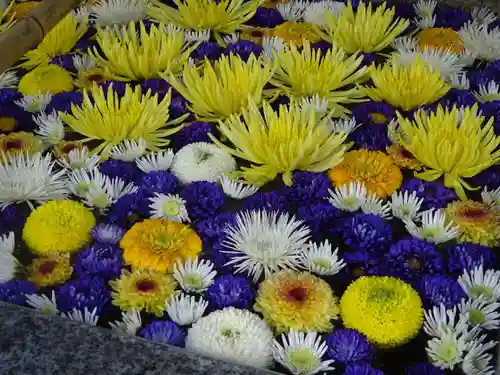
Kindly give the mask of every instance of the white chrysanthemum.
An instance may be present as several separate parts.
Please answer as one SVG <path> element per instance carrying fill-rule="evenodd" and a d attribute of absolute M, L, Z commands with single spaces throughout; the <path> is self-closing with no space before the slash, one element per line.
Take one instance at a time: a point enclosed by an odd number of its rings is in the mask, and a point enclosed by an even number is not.
<path fill-rule="evenodd" d="M 315 24 L 321 27 L 326 24 L 326 17 L 327 13 L 331 13 L 335 16 L 337 16 L 344 10 L 346 6 L 343 2 L 327 0 L 323 0 L 318 2 L 310 3 L 305 10 L 303 17 L 303 21 Z"/>
<path fill-rule="evenodd" d="M 485 187 L 483 191 L 482 190 L 481 195 L 483 202 L 483 203 L 494 206 L 500 208 L 500 187 L 494 190 L 489 191 L 486 187 Z"/>
<path fill-rule="evenodd" d="M 244 199 L 254 194 L 259 190 L 258 186 L 247 184 L 231 179 L 226 176 L 221 176 L 219 181 L 224 192 L 228 196 L 234 199 Z"/>
<path fill-rule="evenodd" d="M 492 61 L 500 59 L 500 29 L 496 28 L 489 30 L 488 26 L 478 24 L 479 23 L 474 23 L 469 23 L 462 27 L 459 33 L 463 41 L 465 49 L 470 53 L 474 55 L 481 60 Z"/>
<path fill-rule="evenodd" d="M 119 332 L 126 333 L 132 335 L 136 335 L 137 331 L 142 325 L 142 320 L 139 311 L 135 309 L 133 309 L 127 312 L 122 312 L 122 320 L 118 321 L 110 322 L 109 324 L 112 329 Z"/>
<path fill-rule="evenodd" d="M 359 127 L 362 125 L 358 124 L 354 118 L 340 118 L 342 119 L 338 119 L 329 121 L 329 125 L 332 131 L 333 132 L 340 133 L 342 132 L 347 134 L 348 135 L 350 134 Z"/>
<path fill-rule="evenodd" d="M 104 175 L 104 187 L 96 185 L 90 186 L 83 198 L 82 202 L 89 207 L 94 207 L 99 209 L 104 212 L 119 199 L 124 196 L 133 193 L 137 191 L 137 187 L 132 183 L 126 184 L 121 178 L 115 178 L 111 179 Z"/>
<path fill-rule="evenodd" d="M 92 21 L 101 26 L 108 26 L 116 24 L 127 24 L 132 21 L 137 22 L 145 18 L 146 18 L 149 3 L 149 0 L 97 0 L 90 9 L 91 13 L 90 17 Z"/>
<path fill-rule="evenodd" d="M 209 286 L 213 284 L 217 272 L 214 270 L 214 266 L 212 262 L 208 260 L 200 260 L 196 258 L 193 260 L 190 259 L 184 263 L 180 262 L 178 264 L 174 264 L 173 271 L 173 276 L 174 278 L 185 292 L 192 292 L 201 293 L 205 291 Z"/>
<path fill-rule="evenodd" d="M 497 20 L 497 17 L 494 12 L 492 12 L 489 8 L 485 7 L 474 7 L 471 12 L 471 14 L 473 21 L 474 22 L 478 24 L 482 24 L 486 26 L 492 23 Z"/>
<path fill-rule="evenodd" d="M 42 113 L 37 116 L 33 116 L 33 120 L 38 126 L 35 132 L 38 135 L 43 139 L 43 141 L 49 144 L 56 144 L 65 138 L 65 134 L 64 125 L 60 117 L 56 111 L 54 111 L 50 114 Z"/>
<path fill-rule="evenodd" d="M 272 346 L 273 334 L 268 325 L 257 315 L 248 311 L 229 307 L 222 310 L 218 310 L 198 320 L 188 331 L 185 348 L 194 352 L 215 358 L 232 361 L 259 368 L 269 368 L 272 364 Z"/>
<path fill-rule="evenodd" d="M 91 325 L 96 326 L 99 318 L 97 314 L 97 306 L 90 312 L 86 306 L 83 311 L 76 308 L 66 313 L 62 313 L 61 316 L 69 320 L 72 320 Z"/>
<path fill-rule="evenodd" d="M 462 288 L 471 299 L 480 299 L 487 302 L 495 302 L 500 300 L 500 271 L 496 271 L 491 269 L 484 271 L 482 264 L 480 266 L 470 271 L 464 269 L 464 273 L 458 278 L 458 282 Z"/>
<path fill-rule="evenodd" d="M 183 326 L 191 325 L 200 319 L 208 306 L 208 302 L 201 298 L 198 301 L 195 296 L 191 296 L 184 294 L 179 294 L 166 301 L 166 311 L 171 319 L 171 320 L 180 325 Z"/>
<path fill-rule="evenodd" d="M 302 102 L 300 103 L 300 107 L 301 111 L 307 112 L 311 111 L 315 112 L 318 118 L 322 118 L 328 111 L 328 100 L 317 94 L 310 98 L 302 98 Z"/>
<path fill-rule="evenodd" d="M 382 218 L 389 218 L 391 214 L 391 206 L 388 204 L 384 204 L 383 200 L 372 194 L 367 194 L 366 200 L 361 204 L 361 210 L 366 214 L 371 214 L 379 216 Z"/>
<path fill-rule="evenodd" d="M 138 168 L 144 172 L 148 173 L 156 171 L 165 171 L 169 169 L 174 158 L 174 153 L 171 149 L 167 149 L 167 150 L 159 152 L 153 152 L 147 155 L 143 156 L 139 158 L 135 161 Z"/>
<path fill-rule="evenodd" d="M 210 37 L 211 29 L 206 29 L 208 30 L 184 30 L 184 41 L 189 42 L 189 41 L 193 42 L 202 41 L 209 41 Z"/>
<path fill-rule="evenodd" d="M 482 342 L 484 340 L 477 340 L 468 344 L 467 353 L 464 357 L 461 367 L 465 375 L 494 375 L 496 372 L 493 363 L 493 355 L 487 352 L 497 345 L 496 341 L 491 341 L 486 344 Z"/>
<path fill-rule="evenodd" d="M 305 11 L 309 5 L 306 1 L 298 0 L 293 0 L 286 3 L 278 4 L 277 9 L 281 15 L 284 20 L 289 21 L 296 21 L 300 20 L 303 16 Z"/>
<path fill-rule="evenodd" d="M 500 86 L 494 81 L 489 81 L 487 85 L 479 85 L 479 89 L 478 92 L 474 92 L 474 95 L 479 102 L 483 103 L 485 102 L 496 101 L 500 100 Z"/>
<path fill-rule="evenodd" d="M 452 221 L 448 221 L 442 209 L 436 210 L 433 209 L 422 212 L 420 216 L 421 222 L 420 226 L 417 226 L 414 221 L 406 220 L 405 223 L 406 230 L 414 237 L 438 244 L 449 241 L 457 237 L 459 227 Z"/>
<path fill-rule="evenodd" d="M 455 88 L 461 90 L 469 90 L 470 88 L 470 82 L 468 78 L 467 79 L 467 74 L 463 72 L 453 74 L 449 77 L 449 81 L 453 88 Z"/>
<path fill-rule="evenodd" d="M 366 186 L 362 183 L 356 182 L 351 182 L 349 183 L 337 188 L 333 191 L 329 189 L 330 198 L 327 199 L 333 206 L 341 210 L 352 212 L 359 210 L 366 200 L 367 194 Z"/>
<path fill-rule="evenodd" d="M 0 88 L 17 88 L 18 78 L 15 72 L 8 70 L 0 74 Z"/>
<path fill-rule="evenodd" d="M 466 301 L 462 300 L 459 306 L 459 310 L 462 318 L 468 321 L 470 325 L 474 326 L 478 325 L 487 330 L 497 330 L 500 326 L 500 303 L 492 303 L 484 301 L 480 299 L 470 299 Z"/>
<path fill-rule="evenodd" d="M 464 66 L 465 67 L 469 67 L 473 66 L 475 61 L 477 57 L 475 53 L 474 53 L 470 51 L 464 50 L 458 54 L 459 60 L 458 58 L 458 63 Z"/>
<path fill-rule="evenodd" d="M 72 58 L 72 62 L 75 69 L 79 72 L 85 71 L 95 67 L 96 63 L 91 59 L 89 55 L 85 54 L 81 55 L 74 55 Z"/>
<path fill-rule="evenodd" d="M 240 36 L 238 32 L 234 32 L 230 34 L 223 36 L 223 40 L 227 45 L 231 44 L 235 44 L 240 40 Z"/>
<path fill-rule="evenodd" d="M 322 361 L 322 358 L 327 349 L 327 346 L 318 333 L 310 331 L 306 333 L 297 331 L 292 329 L 288 334 L 281 334 L 282 345 L 277 340 L 273 340 L 273 358 L 279 363 L 290 371 L 294 375 L 312 375 L 323 371 L 327 371 L 335 369 L 331 365 L 335 361 L 331 360 Z"/>
<path fill-rule="evenodd" d="M 146 141 L 141 138 L 137 140 L 125 140 L 120 144 L 112 148 L 110 152 L 110 157 L 113 159 L 119 160 L 127 162 L 131 162 L 141 157 L 145 154 L 147 145 Z"/>
<path fill-rule="evenodd" d="M 424 198 L 418 198 L 415 191 L 409 194 L 408 190 L 404 192 L 394 192 L 391 197 L 391 201 L 389 204 L 392 210 L 393 216 L 398 218 L 404 221 L 412 221 L 416 219 L 422 203 Z"/>
<path fill-rule="evenodd" d="M 44 156 L 40 153 L 36 153 L 32 155 L 21 154 L 8 157 L 3 152 L 0 156 L 0 208 L 7 206 L 14 203 L 26 202 L 33 209 L 32 200 L 41 203 L 51 200 L 61 200 L 66 198 L 69 193 L 66 176 L 66 170 L 62 170 L 54 172 L 55 163 L 50 154 Z"/>
<path fill-rule="evenodd" d="M 304 249 L 300 257 L 299 261 L 304 268 L 313 273 L 320 275 L 334 275 L 340 272 L 346 265 L 343 259 L 339 259 L 338 252 L 338 248 L 333 249 L 328 240 L 326 240 L 320 244 L 310 243 L 307 248 Z"/>
<path fill-rule="evenodd" d="M 442 303 L 438 306 L 433 306 L 433 308 L 425 311 L 424 314 L 424 319 L 425 317 L 423 328 L 426 334 L 432 337 L 440 337 L 445 334 L 452 332 L 459 334 L 462 334 L 466 332 L 467 328 L 466 320 L 464 319 L 457 321 L 457 311 L 456 307 L 448 309 Z"/>
<path fill-rule="evenodd" d="M 437 1 L 435 0 L 418 0 L 414 5 L 415 12 L 418 17 L 423 18 L 431 17 L 434 15 L 435 9 L 437 5 Z"/>
<path fill-rule="evenodd" d="M 96 168 L 92 169 L 93 170 L 77 169 L 73 170 L 69 175 L 69 189 L 72 194 L 80 198 L 84 198 L 89 189 L 96 186 L 101 189 L 105 189 L 106 180 L 109 178 L 103 174 Z"/>
<path fill-rule="evenodd" d="M 459 336 L 454 332 L 448 332 L 432 339 L 427 342 L 426 351 L 431 363 L 435 366 L 443 370 L 449 369 L 451 370 L 463 360 L 464 352 L 466 348 L 466 342 L 463 336 Z"/>
<path fill-rule="evenodd" d="M 171 165 L 171 171 L 178 177 L 181 182 L 185 184 L 197 181 L 202 181 L 217 182 L 222 175 L 232 172 L 236 169 L 236 162 L 234 158 L 224 150 L 213 144 L 204 142 L 198 142 L 189 144 L 180 149 L 175 156 Z"/>
<path fill-rule="evenodd" d="M 264 58 L 268 60 L 273 60 L 275 55 L 276 54 L 281 54 L 285 47 L 285 43 L 284 40 L 278 37 L 269 37 L 265 36 L 262 38 L 262 42 L 263 54 Z"/>
<path fill-rule="evenodd" d="M 415 21 L 414 22 L 416 26 L 420 29 L 423 29 L 430 28 L 434 27 L 437 19 L 436 15 L 431 15 L 433 16 L 419 17 L 420 16 L 415 17 Z"/>
<path fill-rule="evenodd" d="M 41 295 L 35 294 L 25 295 L 26 299 L 26 303 L 33 308 L 43 313 L 47 314 L 56 315 L 60 313 L 58 309 L 56 300 L 55 291 L 52 291 L 51 298 L 50 298 L 44 294 L 39 294 Z"/>
<path fill-rule="evenodd" d="M 299 264 L 299 258 L 302 251 L 306 248 L 310 233 L 310 229 L 300 220 L 285 213 L 268 212 L 263 211 L 247 211 L 237 215 L 236 226 L 228 225 L 224 230 L 226 236 L 222 242 L 223 246 L 229 250 L 224 252 L 231 255 L 231 260 L 225 265 L 233 265 L 238 273 L 245 272 L 252 276 L 255 283 L 263 273 L 266 277 L 277 270 L 287 268 L 296 269 Z"/>
<path fill-rule="evenodd" d="M 179 222 L 190 222 L 188 212 L 186 206 L 186 201 L 176 194 L 170 194 L 166 195 L 157 193 L 155 193 L 155 197 L 149 199 L 151 203 L 149 206 L 150 210 L 151 218 L 158 218 L 165 219 L 170 221 Z"/>
<path fill-rule="evenodd" d="M 39 92 L 38 95 L 27 95 L 23 96 L 20 100 L 15 101 L 14 103 L 28 112 L 33 113 L 37 113 L 44 112 L 47 106 L 52 100 L 52 96 L 50 92 L 43 93 Z"/>
<path fill-rule="evenodd" d="M 99 161 L 99 156 L 96 154 L 90 154 L 86 146 L 85 146 L 80 149 L 75 148 L 75 149 L 70 150 L 66 157 L 60 158 L 57 162 L 64 167 L 70 169 L 81 169 L 92 170 L 98 167 Z"/>
<path fill-rule="evenodd" d="M 11 280 L 14 276 L 16 268 L 19 263 L 13 254 L 15 246 L 15 241 L 14 232 L 10 232 L 0 237 L 0 282 L 5 282 Z"/>

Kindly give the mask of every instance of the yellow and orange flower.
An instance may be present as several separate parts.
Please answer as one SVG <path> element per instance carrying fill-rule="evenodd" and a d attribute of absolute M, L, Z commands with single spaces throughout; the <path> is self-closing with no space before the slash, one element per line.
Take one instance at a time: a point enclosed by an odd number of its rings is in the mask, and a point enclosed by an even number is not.
<path fill-rule="evenodd" d="M 60 254 L 50 254 L 46 256 L 38 258 L 35 258 L 28 268 L 28 280 L 38 287 L 48 287 L 62 284 L 70 278 L 73 272 L 73 269 L 70 263 L 70 258 L 68 253 L 63 254 L 59 253 Z"/>
<path fill-rule="evenodd" d="M 42 151 L 42 143 L 40 139 L 35 135 L 31 133 L 23 132 L 15 132 L 17 133 L 4 134 L 0 134 L 0 154 L 2 153 L 9 157 L 20 154 L 31 154 Z"/>
<path fill-rule="evenodd" d="M 399 167 L 403 169 L 409 169 L 418 171 L 423 169 L 423 165 L 418 160 L 414 158 L 412 154 L 403 147 L 396 144 L 393 144 L 386 149 L 387 153 L 391 158 L 394 163 Z"/>
<path fill-rule="evenodd" d="M 271 36 L 278 37 L 284 40 L 285 42 L 292 43 L 298 47 L 303 45 L 304 40 L 314 43 L 318 42 L 322 39 L 315 30 L 314 25 L 310 23 L 306 22 L 300 22 L 288 21 L 277 26 L 271 30 Z"/>
<path fill-rule="evenodd" d="M 444 51 L 449 50 L 456 53 L 460 53 L 464 51 L 464 45 L 462 40 L 459 34 L 454 30 L 450 28 L 426 28 L 419 32 L 416 37 L 418 44 L 421 49 L 427 48 Z"/>

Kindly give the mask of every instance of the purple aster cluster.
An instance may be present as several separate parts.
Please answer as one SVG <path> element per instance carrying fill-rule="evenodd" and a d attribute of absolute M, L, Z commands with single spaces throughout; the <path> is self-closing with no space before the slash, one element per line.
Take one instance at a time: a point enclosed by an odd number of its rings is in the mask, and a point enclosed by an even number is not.
<path fill-rule="evenodd" d="M 36 287 L 30 282 L 23 280 L 13 280 L 0 283 L 0 301 L 6 302 L 23 306 L 27 306 L 26 301 L 26 295 L 37 294 Z"/>
<path fill-rule="evenodd" d="M 119 160 L 110 159 L 105 161 L 100 165 L 99 169 L 102 173 L 110 178 L 119 178 L 126 183 L 135 183 L 141 180 L 143 173 L 136 165 L 134 162 L 127 162 Z"/>
<path fill-rule="evenodd" d="M 196 60 L 202 60 L 206 58 L 209 60 L 214 60 L 218 59 L 223 52 L 223 48 L 218 44 L 214 42 L 204 41 L 196 47 L 191 54 L 191 57 Z"/>
<path fill-rule="evenodd" d="M 170 109 L 169 113 L 172 119 L 175 119 L 189 113 L 188 107 L 189 103 L 187 100 L 180 96 L 176 96 L 171 99 L 170 105 Z"/>
<path fill-rule="evenodd" d="M 125 234 L 125 230 L 116 225 L 110 224 L 101 223 L 92 228 L 91 234 L 95 241 L 102 244 L 114 245 L 118 244 L 121 239 Z"/>
<path fill-rule="evenodd" d="M 222 209 L 226 202 L 226 197 L 220 187 L 215 183 L 204 181 L 198 181 L 186 185 L 182 190 L 180 194 L 181 196 L 186 202 L 187 209 L 189 213 L 189 217 L 194 221 L 201 220 L 214 215 Z"/>
<path fill-rule="evenodd" d="M 249 22 L 250 25 L 258 27 L 267 28 L 272 28 L 277 26 L 285 21 L 278 10 L 276 9 L 264 7 L 258 7 L 254 16 Z"/>
<path fill-rule="evenodd" d="M 208 134 L 215 132 L 215 128 L 214 124 L 205 122 L 193 122 L 185 126 L 173 136 L 175 147 L 178 150 L 187 145 L 192 143 L 203 142 L 211 143 L 212 142 Z"/>
<path fill-rule="evenodd" d="M 236 214 L 220 214 L 212 218 L 208 218 L 200 221 L 195 224 L 196 231 L 202 240 L 205 245 L 212 244 L 224 236 L 224 229 L 229 225 L 235 225 L 236 221 Z"/>
<path fill-rule="evenodd" d="M 143 176 L 139 183 L 139 192 L 142 196 L 150 198 L 156 194 L 154 193 L 165 194 L 175 194 L 180 187 L 180 183 L 176 176 L 168 171 L 152 171 Z"/>
<path fill-rule="evenodd" d="M 147 92 L 149 89 L 153 95 L 156 94 L 158 95 L 158 100 L 163 100 L 164 97 L 168 94 L 169 90 L 173 90 L 169 84 L 165 80 L 161 79 L 147 79 L 140 85 L 143 91 L 143 92 Z"/>
<path fill-rule="evenodd" d="M 458 283 L 456 279 L 452 277 L 443 275 L 424 275 L 417 287 L 425 307 L 426 308 L 430 308 L 433 306 L 438 306 L 442 303 L 447 308 L 452 308 L 458 304 L 462 299 L 466 298 L 466 294 Z"/>
<path fill-rule="evenodd" d="M 381 257 L 377 254 L 372 253 L 364 250 L 357 250 L 355 251 L 349 251 L 344 253 L 344 259 L 346 263 L 346 267 L 342 271 L 341 276 L 349 282 L 362 276 L 378 276 L 387 275 L 388 272 L 385 266 L 381 261 Z"/>
<path fill-rule="evenodd" d="M 392 231 L 390 225 L 384 221 L 381 217 L 371 214 L 360 213 L 353 216 L 345 221 L 343 231 L 343 238 L 346 245 L 353 249 L 357 249 L 376 252 L 383 250 L 388 247 L 392 239 Z"/>
<path fill-rule="evenodd" d="M 483 171 L 478 174 L 469 180 L 472 186 L 481 186 L 485 187 L 489 189 L 495 189 L 500 186 L 500 165 L 494 165 Z"/>
<path fill-rule="evenodd" d="M 138 334 L 139 336 L 149 340 L 156 341 L 179 347 L 184 347 L 186 334 L 183 329 L 178 326 L 178 325 L 171 321 L 166 321 L 158 320 L 150 323 L 140 330 Z"/>
<path fill-rule="evenodd" d="M 83 101 L 83 94 L 78 91 L 73 92 L 64 92 L 56 94 L 52 97 L 50 102 L 47 106 L 45 110 L 46 113 L 50 113 L 54 111 L 69 112 L 71 111 L 71 105 L 81 105 Z"/>
<path fill-rule="evenodd" d="M 119 277 L 121 270 L 124 265 L 124 261 L 122 255 L 122 250 L 118 247 L 112 245 L 96 244 L 78 253 L 75 260 L 74 267 L 75 270 L 81 278 L 89 276 L 98 276 L 104 279 L 113 279 Z"/>
<path fill-rule="evenodd" d="M 391 145 L 390 141 L 387 134 L 387 127 L 384 125 L 366 125 L 358 128 L 348 136 L 355 144 L 355 149 L 365 149 L 377 151 L 385 151 L 387 147 Z"/>
<path fill-rule="evenodd" d="M 365 125 L 388 125 L 392 120 L 396 118 L 395 109 L 390 105 L 383 102 L 368 101 L 370 102 L 360 103 L 355 106 L 352 111 L 352 115 L 358 124 L 359 123 Z"/>
<path fill-rule="evenodd" d="M 486 269 L 492 268 L 493 269 L 497 268 L 497 258 L 494 252 L 489 248 L 478 244 L 468 243 L 460 243 L 452 246 L 448 249 L 448 269 L 451 274 L 460 275 L 466 270 L 470 271 L 481 265 Z"/>
<path fill-rule="evenodd" d="M 329 196 L 329 190 L 331 187 L 331 180 L 324 174 L 305 171 L 298 171 L 293 173 L 293 185 L 285 188 L 283 193 L 288 201 L 298 205 L 304 205 L 313 202 L 320 201 Z"/>
<path fill-rule="evenodd" d="M 99 277 L 90 276 L 70 281 L 56 289 L 56 299 L 58 303 L 58 310 L 63 313 L 68 312 L 75 308 L 82 311 L 86 308 L 90 311 L 96 309 L 97 315 L 102 315 L 111 302 L 111 295 L 106 281 Z"/>
<path fill-rule="evenodd" d="M 116 225 L 122 228 L 128 228 L 134 223 L 142 218 L 149 217 L 149 207 L 148 209 L 149 202 L 141 193 L 131 193 L 120 198 L 113 204 L 108 213 L 108 219 L 109 223 Z"/>
<path fill-rule="evenodd" d="M 317 241 L 322 241 L 327 236 L 334 236 L 341 231 L 345 220 L 344 215 L 342 211 L 334 207 L 328 202 L 326 200 L 308 204 L 299 207 L 297 211 L 297 218 L 303 220 L 308 226 L 311 229 L 313 238 Z"/>
<path fill-rule="evenodd" d="M 421 210 L 428 210 L 434 208 L 444 208 L 451 202 L 457 200 L 458 198 L 455 192 L 445 187 L 440 183 L 432 181 L 425 181 L 417 179 L 410 179 L 405 182 L 401 188 L 401 192 L 408 191 L 409 194 L 415 192 L 416 196 L 423 199 Z"/>
<path fill-rule="evenodd" d="M 343 371 L 342 375 L 384 375 L 383 371 L 373 368 L 371 365 L 367 364 L 353 364 L 346 367 L 344 373 Z"/>
<path fill-rule="evenodd" d="M 231 275 L 223 275 L 216 278 L 213 284 L 209 287 L 205 293 L 205 298 L 209 301 L 210 305 L 217 309 L 220 309 L 231 306 L 238 308 L 245 309 L 249 307 L 255 297 L 255 293 L 251 287 L 249 281 L 243 277 Z"/>
<path fill-rule="evenodd" d="M 355 330 L 351 329 L 337 329 L 325 338 L 326 343 L 328 348 L 326 354 L 328 358 L 332 359 L 336 362 L 346 365 L 354 363 L 365 362 L 370 362 L 373 358 L 375 351 L 366 338 L 366 337 Z"/>
<path fill-rule="evenodd" d="M 441 370 L 433 365 L 428 363 L 419 363 L 408 366 L 405 371 L 405 375 L 445 375 L 445 372 Z"/>
<path fill-rule="evenodd" d="M 286 197 L 273 190 L 272 192 L 259 192 L 249 197 L 245 200 L 243 205 L 243 209 L 248 210 L 261 210 L 263 209 L 269 211 L 287 211 L 288 205 Z"/>
<path fill-rule="evenodd" d="M 229 44 L 226 48 L 224 52 L 227 55 L 234 54 L 240 56 L 242 60 L 247 61 L 250 57 L 250 55 L 254 55 L 254 57 L 258 57 L 262 52 L 262 47 L 251 41 L 247 40 L 239 40 L 238 42 Z"/>

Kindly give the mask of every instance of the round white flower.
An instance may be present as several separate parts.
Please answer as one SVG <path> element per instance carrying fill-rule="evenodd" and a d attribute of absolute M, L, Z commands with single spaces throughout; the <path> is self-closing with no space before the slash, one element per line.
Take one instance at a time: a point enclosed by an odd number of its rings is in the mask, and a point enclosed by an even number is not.
<path fill-rule="evenodd" d="M 260 188 L 257 186 L 242 183 L 238 181 L 232 180 L 225 176 L 222 176 L 219 181 L 224 192 L 228 196 L 234 199 L 244 199 L 256 193 Z"/>
<path fill-rule="evenodd" d="M 481 264 L 480 266 L 470 271 L 466 271 L 458 278 L 458 282 L 462 288 L 471 299 L 479 299 L 490 302 L 495 302 L 500 300 L 500 271 L 490 270 L 484 271 L 483 267 Z"/>
<path fill-rule="evenodd" d="M 474 326 L 478 325 L 487 330 L 497 330 L 500 326 L 500 303 L 490 303 L 477 298 L 476 300 L 470 299 L 466 301 L 462 300 L 459 306 L 459 310 L 462 318 L 469 322 L 470 325 Z"/>
<path fill-rule="evenodd" d="M 320 275 L 333 275 L 338 273 L 345 265 L 344 259 L 339 259 L 338 254 L 338 248 L 333 250 L 331 245 L 328 240 L 326 240 L 318 246 L 316 243 L 309 244 L 308 248 L 304 249 L 303 253 L 301 254 L 300 261 L 303 267 L 313 273 Z"/>
<path fill-rule="evenodd" d="M 150 212 L 152 218 L 160 218 L 165 219 L 170 221 L 181 222 L 190 222 L 186 205 L 186 201 L 176 194 L 170 194 L 166 195 L 157 193 L 155 193 L 155 197 L 148 199 L 152 202 L 149 206 L 151 210 Z"/>
<path fill-rule="evenodd" d="M 166 310 L 171 319 L 176 323 L 184 326 L 193 324 L 202 317 L 205 311 L 208 306 L 208 302 L 201 298 L 197 301 L 196 297 L 183 294 L 179 294 L 166 301 Z"/>
<path fill-rule="evenodd" d="M 185 292 L 193 292 L 200 293 L 206 290 L 212 284 L 217 273 L 214 269 L 214 266 L 212 262 L 208 260 L 200 260 L 196 257 L 194 260 L 190 259 L 186 262 L 184 264 L 180 262 L 178 264 L 174 264 L 173 271 L 173 276 L 174 278 Z"/>

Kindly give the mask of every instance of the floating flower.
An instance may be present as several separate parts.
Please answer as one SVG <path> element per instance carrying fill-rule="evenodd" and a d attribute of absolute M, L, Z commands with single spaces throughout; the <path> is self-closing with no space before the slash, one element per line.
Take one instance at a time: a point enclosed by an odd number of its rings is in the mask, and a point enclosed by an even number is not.
<path fill-rule="evenodd" d="M 53 286 L 62 284 L 70 278 L 73 272 L 73 268 L 70 263 L 69 254 L 49 254 L 43 257 L 34 259 L 28 269 L 28 280 L 39 288 Z"/>
<path fill-rule="evenodd" d="M 191 292 L 200 293 L 204 291 L 214 283 L 214 279 L 217 274 L 211 261 L 207 260 L 199 260 L 198 258 L 190 259 L 183 263 L 179 261 L 173 267 L 173 276 L 174 278 L 185 292 Z"/>
<path fill-rule="evenodd" d="M 169 150 L 163 151 L 153 152 L 139 158 L 135 162 L 138 168 L 145 173 L 155 172 L 162 171 L 166 171 L 169 169 L 174 158 L 174 154 L 172 150 L 168 149 Z"/>
<path fill-rule="evenodd" d="M 414 237 L 438 244 L 453 240 L 458 236 L 459 227 L 452 221 L 446 219 L 446 216 L 443 210 L 433 210 L 433 209 L 422 212 L 419 218 L 422 222 L 418 225 L 412 221 L 406 221 L 405 224 L 406 230 Z"/>
<path fill-rule="evenodd" d="M 115 280 L 110 281 L 109 283 L 113 291 L 112 293 L 113 305 L 117 306 L 123 311 L 130 311 L 134 309 L 155 314 L 157 317 L 162 317 L 165 306 L 165 301 L 175 294 L 176 282 L 171 276 L 149 269 L 135 269 L 133 272 L 123 271 L 121 277 Z"/>
<path fill-rule="evenodd" d="M 333 275 L 339 273 L 345 265 L 344 259 L 339 259 L 338 252 L 338 248 L 333 250 L 331 245 L 328 240 L 326 240 L 320 244 L 310 243 L 308 247 L 304 249 L 301 255 L 300 260 L 302 267 L 312 273 L 319 275 Z"/>
<path fill-rule="evenodd" d="M 223 192 L 215 183 L 204 181 L 197 181 L 185 186 L 180 195 L 186 201 L 188 213 L 189 213 L 191 220 L 195 221 L 207 218 L 217 213 L 226 203 L 226 198 Z"/>
<path fill-rule="evenodd" d="M 347 220 L 344 225 L 343 230 L 343 237 L 346 245 L 354 249 L 363 249 L 375 252 L 385 250 L 390 243 L 392 238 L 391 228 L 381 217 L 371 214 L 359 213 Z"/>
<path fill-rule="evenodd" d="M 449 50 L 455 53 L 462 53 L 464 50 L 464 43 L 459 33 L 451 28 L 442 28 L 439 27 L 435 28 L 425 28 L 415 35 L 419 46 L 422 49 L 427 48 L 444 51 Z"/>
<path fill-rule="evenodd" d="M 467 296 L 455 278 L 447 276 L 435 275 L 424 275 L 419 285 L 418 286 L 419 292 L 426 308 L 430 308 L 442 304 L 447 308 L 450 309 L 458 305 L 462 299 L 467 297 Z"/>
<path fill-rule="evenodd" d="M 161 272 L 172 272 L 175 263 L 179 258 L 185 261 L 192 257 L 196 256 L 201 250 L 202 245 L 201 240 L 196 233 L 189 226 L 176 222 L 169 221 L 161 219 L 148 219 L 133 225 L 120 241 L 120 247 L 124 250 L 123 257 L 126 263 L 137 268 L 149 268 Z"/>
<path fill-rule="evenodd" d="M 140 336 L 146 339 L 160 342 L 179 347 L 184 347 L 186 336 L 185 332 L 177 325 L 173 322 L 169 321 L 158 320 L 150 323 L 146 326 L 140 330 L 139 335 Z"/>
<path fill-rule="evenodd" d="M 325 281 L 307 272 L 298 273 L 290 270 L 284 270 L 271 275 L 260 283 L 254 310 L 261 313 L 266 321 L 279 333 L 293 329 L 304 332 L 308 331 L 329 332 L 333 329 L 331 320 L 336 319 L 339 311 L 337 304 L 337 299 L 330 287 Z"/>
<path fill-rule="evenodd" d="M 75 270 L 81 278 L 82 277 L 88 275 L 98 276 L 104 279 L 113 279 L 119 276 L 124 263 L 121 249 L 114 246 L 108 245 L 95 244 L 92 246 L 87 248 L 83 251 L 77 253 L 74 265 Z"/>
<path fill-rule="evenodd" d="M 463 274 L 458 278 L 458 282 L 467 295 L 472 299 L 480 299 L 489 302 L 494 302 L 500 300 L 500 272 L 492 269 L 487 269 L 485 272 L 482 264 L 480 266 L 470 271 L 465 270 Z"/>
<path fill-rule="evenodd" d="M 480 299 L 475 300 L 469 299 L 468 301 L 462 300 L 459 306 L 459 311 L 462 317 L 465 317 L 470 325 L 475 326 L 479 326 L 484 329 L 489 330 L 497 330 L 500 326 L 500 312 L 499 314 L 500 303 L 490 303 L 483 301 Z"/>
<path fill-rule="evenodd" d="M 423 315 L 422 302 L 417 292 L 409 285 L 398 279 L 391 277 L 384 277 L 373 276 L 369 277 L 361 277 L 349 285 L 340 302 L 340 311 L 344 325 L 348 328 L 355 329 L 366 336 L 370 342 L 379 347 L 394 347 L 402 345 L 417 335 L 423 323 Z"/>
<path fill-rule="evenodd" d="M 128 312 L 122 312 L 122 321 L 118 321 L 110 322 L 109 324 L 112 330 L 132 335 L 136 335 L 137 331 L 142 325 L 142 320 L 139 311 L 133 309 Z M 167 323 L 166 321 L 161 323 Z"/>
<path fill-rule="evenodd" d="M 366 337 L 355 330 L 351 329 L 337 329 L 325 338 L 326 344 L 328 348 L 326 352 L 327 357 L 343 364 L 348 364 L 360 362 L 370 362 L 373 358 L 375 351 L 366 338 Z"/>
<path fill-rule="evenodd" d="M 109 1 L 100 0 L 93 2 L 90 8 L 90 18 L 92 22 L 100 26 L 110 26 L 116 24 L 127 24 L 132 21 L 137 22 L 146 19 L 149 1 L 145 0 L 107 0 Z"/>
<path fill-rule="evenodd" d="M 43 65 L 32 70 L 24 75 L 19 81 L 18 90 L 24 95 L 30 95 L 34 96 L 45 93 L 56 94 L 64 92 L 68 92 L 73 90 L 73 81 L 69 72 L 57 65 L 49 64 L 47 65 Z"/>
<path fill-rule="evenodd" d="M 166 311 L 171 319 L 176 323 L 182 326 L 192 325 L 202 317 L 205 311 L 208 306 L 208 302 L 201 298 L 197 301 L 196 297 L 183 294 L 179 294 L 174 296 L 169 300 L 166 301 Z"/>
<path fill-rule="evenodd" d="M 0 134 L 0 154 L 8 160 L 15 155 L 19 156 L 24 155 L 29 156 L 38 153 L 42 151 L 42 143 L 40 138 L 36 136 L 31 133 L 23 132 L 13 132 L 8 134 Z"/>
<path fill-rule="evenodd" d="M 448 271 L 455 274 L 462 274 L 464 270 L 470 271 L 482 265 L 486 268 L 494 268 L 497 259 L 494 252 L 489 247 L 471 243 L 462 243 L 451 246 L 448 250 Z"/>
<path fill-rule="evenodd" d="M 65 200 L 53 200 L 43 204 L 34 210 L 27 218 L 23 229 L 22 236 L 23 240 L 30 250 L 35 254 L 68 253 L 76 252 L 91 240 L 91 231 L 97 221 L 91 212 L 81 204 L 75 201 Z"/>
<path fill-rule="evenodd" d="M 89 277 L 80 279 L 72 280 L 64 284 L 56 289 L 56 295 L 59 309 L 61 313 L 67 313 L 74 309 L 83 310 L 86 308 L 90 311 L 93 311 L 96 307 L 96 314 L 101 315 L 107 308 L 111 299 L 109 288 L 107 282 L 100 278 L 96 277 Z"/>

